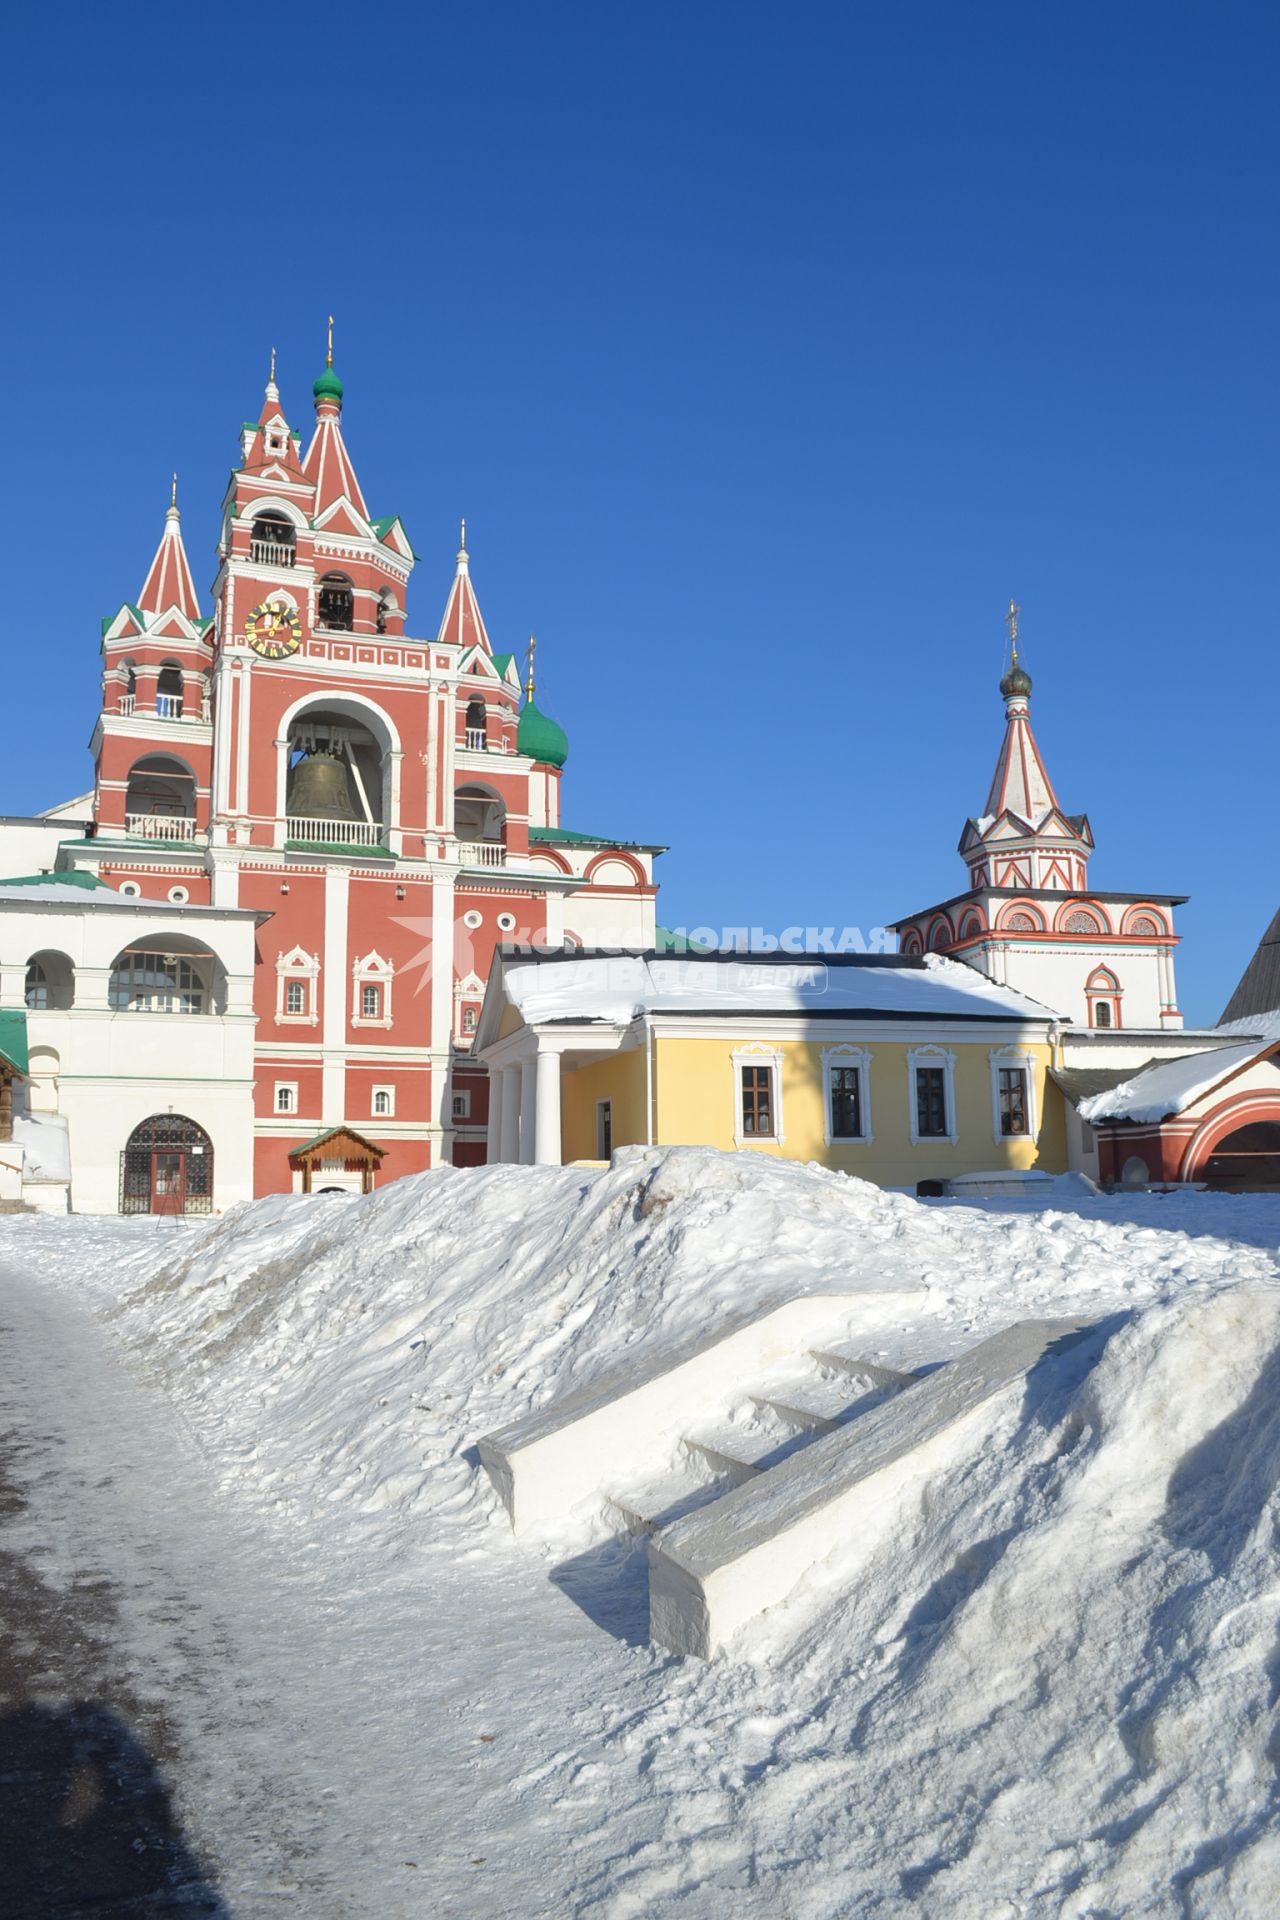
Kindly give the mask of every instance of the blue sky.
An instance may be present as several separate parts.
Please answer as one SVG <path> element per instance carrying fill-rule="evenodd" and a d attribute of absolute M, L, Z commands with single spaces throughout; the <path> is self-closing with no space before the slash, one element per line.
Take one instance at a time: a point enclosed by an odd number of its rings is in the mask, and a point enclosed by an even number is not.
<path fill-rule="evenodd" d="M 84 789 L 97 691 L 98 619 L 140 588 L 176 466 L 189 553 L 202 590 L 212 578 L 217 508 L 241 418 L 256 413 L 273 343 L 287 411 L 304 430 L 332 310 L 348 440 L 373 511 L 400 511 L 419 553 L 409 625 L 435 630 L 465 512 L 481 604 L 498 648 L 539 633 L 540 700 L 570 731 L 566 823 L 666 843 L 660 913 L 669 925 L 873 924 L 961 890 L 961 823 L 983 803 L 1000 736 L 1004 605 L 1018 597 L 1037 733 L 1064 806 L 1092 816 L 1095 885 L 1190 894 L 1178 971 L 1188 1019 L 1215 1019 L 1278 900 L 1276 865 L 1277 180 L 1279 15 L 1267 6 L 615 6 L 91 8 L 78 5 L 9 20 L 6 363 L 9 715 L 0 808 L 23 813 Z"/>

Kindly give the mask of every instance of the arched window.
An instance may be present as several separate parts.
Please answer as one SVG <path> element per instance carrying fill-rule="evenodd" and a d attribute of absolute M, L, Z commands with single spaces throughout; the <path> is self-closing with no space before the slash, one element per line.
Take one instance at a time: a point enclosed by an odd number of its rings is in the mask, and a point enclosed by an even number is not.
<path fill-rule="evenodd" d="M 250 558 L 259 565 L 293 567 L 296 559 L 296 530 L 292 522 L 282 513 L 268 510 L 257 515 L 252 523 Z"/>
<path fill-rule="evenodd" d="M 946 949 L 952 943 L 952 931 L 949 921 L 942 917 L 935 920 L 929 928 L 929 946 L 932 951 L 939 951 Z"/>
<path fill-rule="evenodd" d="M 505 806 L 499 797 L 477 783 L 458 787 L 455 796 L 455 830 L 460 846 L 459 852 L 464 863 L 498 866 L 505 864 Z"/>
<path fill-rule="evenodd" d="M 1091 973 L 1086 983 L 1086 999 L 1090 1024 L 1097 1028 L 1111 1028 L 1119 1026 L 1121 990 L 1117 976 L 1107 968 L 1099 967 Z"/>
<path fill-rule="evenodd" d="M 120 663 L 117 671 L 117 677 L 120 690 L 117 696 L 117 711 L 126 716 L 132 715 L 135 711 L 137 683 L 136 668 L 132 659 L 127 658 Z"/>
<path fill-rule="evenodd" d="M 465 744 L 468 749 L 483 750 L 487 747 L 486 714 L 484 701 L 477 697 L 470 700 L 467 707 L 465 722 Z"/>
<path fill-rule="evenodd" d="M 1157 937 L 1161 930 L 1151 915 L 1137 915 L 1129 923 L 1127 931 L 1135 936 L 1144 938 Z"/>
<path fill-rule="evenodd" d="M 389 589 L 383 589 L 378 595 L 375 613 L 375 626 L 378 633 L 387 633 L 389 621 L 397 615 L 398 609 L 394 596 Z"/>
<path fill-rule="evenodd" d="M 35 1011 L 70 1009 L 74 999 L 74 971 L 69 956 L 58 951 L 44 950 L 31 956 L 27 967 L 24 994 L 26 1008 Z"/>
<path fill-rule="evenodd" d="M 185 1116 L 168 1113 L 153 1116 L 134 1129 L 121 1153 L 120 1188 L 120 1212 L 124 1214 L 175 1214 L 210 1213 L 213 1205 L 213 1147 L 207 1132 Z"/>
<path fill-rule="evenodd" d="M 158 718 L 174 720 L 182 718 L 184 685 L 181 664 L 171 660 L 163 663 L 157 678 L 156 713 Z"/>
<path fill-rule="evenodd" d="M 1038 931 L 1036 922 L 1032 914 L 1024 910 L 1016 910 L 1006 915 L 1003 925 L 1008 931 Z"/>
<path fill-rule="evenodd" d="M 195 777 L 184 762 L 172 755 L 154 754 L 142 757 L 130 769 L 126 792 L 126 832 L 152 839 L 191 839 L 195 831 Z"/>
<path fill-rule="evenodd" d="M 122 1013 L 155 1013 L 196 1015 L 222 1010 L 224 978 L 214 955 L 191 944 L 186 950 L 162 950 L 158 944 L 125 949 L 113 962 L 108 985 L 108 1004 L 112 1011 Z"/>
<path fill-rule="evenodd" d="M 317 603 L 317 628 L 347 632 L 353 631 L 354 615 L 354 588 L 351 579 L 343 573 L 334 571 L 322 575 L 318 584 Z"/>

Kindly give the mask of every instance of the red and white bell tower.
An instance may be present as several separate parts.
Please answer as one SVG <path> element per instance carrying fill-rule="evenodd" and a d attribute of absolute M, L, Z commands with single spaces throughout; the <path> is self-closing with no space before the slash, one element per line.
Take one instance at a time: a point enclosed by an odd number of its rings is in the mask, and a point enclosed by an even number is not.
<path fill-rule="evenodd" d="M 104 700 L 96 735 L 95 834 L 68 851 L 72 861 L 131 894 L 259 912 L 254 1093 L 256 1189 L 265 1193 L 299 1184 L 291 1153 L 340 1127 L 373 1141 L 383 1155 L 379 1180 L 445 1162 L 485 1159 L 488 1079 L 467 1057 L 494 947 L 516 941 L 652 946 L 654 938 L 654 846 L 571 831 L 560 824 L 560 785 L 569 742 L 522 688 L 514 652 L 494 652 L 477 600 L 464 530 L 442 620 L 430 639 L 406 632 L 407 591 L 415 557 L 398 514 L 372 515 L 343 436 L 343 387 L 330 352 L 314 388 L 315 424 L 306 450 L 284 411 L 273 364 L 260 414 L 241 428 L 239 460 L 224 494 L 211 619 L 200 614 L 174 496 L 141 597 L 104 624 Z"/>
<path fill-rule="evenodd" d="M 999 686 L 1005 709 L 1005 731 L 984 812 L 967 820 L 958 847 L 969 873 L 970 890 L 895 923 L 903 953 L 939 952 L 961 959 L 1060 1012 L 1065 1022 L 1097 1029 L 1167 1030 L 1183 1026 L 1176 999 L 1173 910 L 1186 896 L 1103 892 L 1088 886 L 1088 863 L 1095 846 L 1088 816 L 1067 814 L 1060 806 L 1030 722 L 1031 679 L 1018 657 L 1018 609 L 1011 601 L 1008 615 L 1013 659 Z"/>

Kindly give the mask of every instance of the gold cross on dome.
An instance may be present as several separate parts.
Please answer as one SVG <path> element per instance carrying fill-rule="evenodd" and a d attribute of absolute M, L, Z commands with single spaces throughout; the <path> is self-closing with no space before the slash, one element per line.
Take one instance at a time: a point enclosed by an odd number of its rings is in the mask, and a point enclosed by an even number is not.
<path fill-rule="evenodd" d="M 1015 666 L 1018 662 L 1017 640 L 1018 636 L 1018 617 L 1021 610 L 1011 597 L 1008 611 L 1005 617 L 1005 623 L 1009 628 L 1012 651 L 1012 658 Z"/>
<path fill-rule="evenodd" d="M 536 647 L 536 639 L 532 633 L 529 637 L 528 656 L 528 664 L 526 688 L 526 699 L 532 702 L 535 688 L 534 669 L 534 659 Z"/>
<path fill-rule="evenodd" d="M 328 318 L 327 353 L 326 366 L 331 368 L 333 364 L 333 334 L 334 318 L 331 313 Z"/>

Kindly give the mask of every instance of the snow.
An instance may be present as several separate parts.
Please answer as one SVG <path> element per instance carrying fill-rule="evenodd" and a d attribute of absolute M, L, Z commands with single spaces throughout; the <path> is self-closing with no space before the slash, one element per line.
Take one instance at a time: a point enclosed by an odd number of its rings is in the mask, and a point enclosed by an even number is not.
<path fill-rule="evenodd" d="M 504 991 L 529 1025 L 557 1019 L 599 1020 L 624 1025 L 646 1012 L 840 1010 L 947 1017 L 1044 1020 L 1054 1017 L 1048 1008 L 962 964 L 934 955 L 926 956 L 924 967 L 828 964 L 821 956 L 799 956 L 789 962 L 747 954 L 726 957 L 659 959 L 636 954 L 503 963 Z"/>
<path fill-rule="evenodd" d="M 12 1123 L 13 1139 L 25 1149 L 24 1176 L 27 1180 L 61 1182 L 70 1181 L 70 1155 L 68 1123 L 64 1116 L 48 1115 L 23 1116 L 15 1115 Z"/>
<path fill-rule="evenodd" d="M 1082 1118 L 1094 1125 L 1110 1120 L 1157 1122 L 1186 1108 L 1230 1074 L 1247 1065 L 1272 1042 L 1253 1040 L 1167 1061 L 1148 1068 L 1111 1089 L 1087 1097 L 1078 1104 Z"/>
<path fill-rule="evenodd" d="M 37 1368 L 68 1354 L 88 1372 L 79 1411 L 118 1437 L 114 1488 L 85 1483 L 94 1539 L 145 1537 L 180 1568 L 193 1613 L 185 1634 L 153 1605 L 138 1648 L 158 1648 L 184 1831 L 237 1913 L 719 1919 L 842 1920 L 847 1916 L 1253 1915 L 1275 1911 L 1279 1884 L 1276 1675 L 1280 1593 L 1280 1206 L 1274 1198 L 1203 1194 L 1103 1196 L 1056 1186 L 1049 1202 L 923 1203 L 817 1169 L 697 1149 L 631 1150 L 604 1170 L 502 1167 L 431 1172 L 359 1198 L 276 1196 L 202 1225 L 4 1218 L 0 1255 L 50 1322 L 25 1348 Z M 536 1546 L 517 1538 L 474 1453 L 477 1439 L 614 1372 L 800 1293 L 915 1287 L 869 1360 L 908 1369 L 955 1357 L 1020 1317 L 1088 1317 L 1100 1331 L 983 1404 L 924 1475 L 897 1483 L 854 1576 L 841 1561 L 761 1620 L 736 1658 L 686 1662 L 647 1646 L 643 1557 L 584 1522 Z M 65 1548 L 43 1568 L 50 1582 L 73 1578 Z"/>

